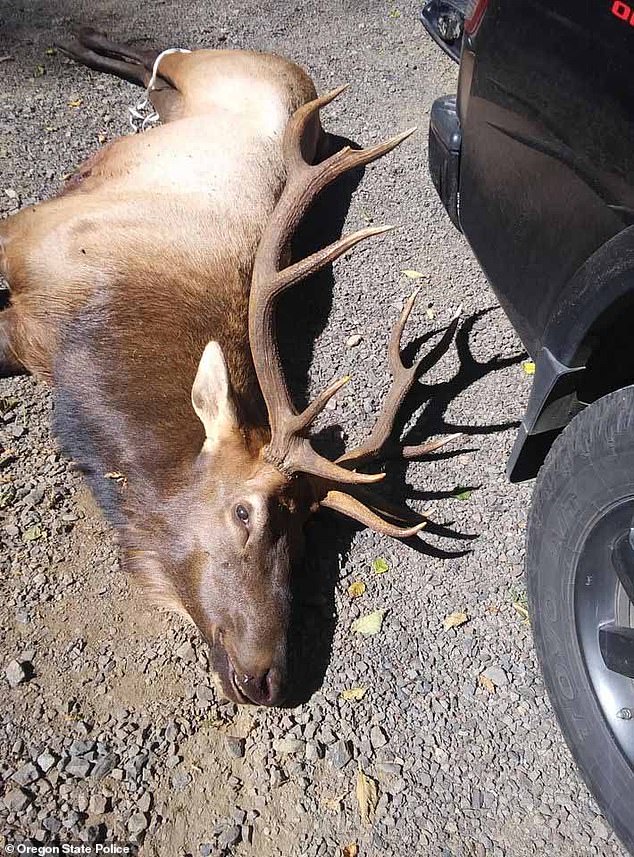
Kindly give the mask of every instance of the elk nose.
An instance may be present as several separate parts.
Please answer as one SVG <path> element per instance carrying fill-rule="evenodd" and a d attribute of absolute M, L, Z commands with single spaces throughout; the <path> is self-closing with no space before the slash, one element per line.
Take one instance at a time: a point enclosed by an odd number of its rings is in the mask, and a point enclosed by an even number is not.
<path fill-rule="evenodd" d="M 252 702 L 258 705 L 271 706 L 280 704 L 283 700 L 283 684 L 279 670 L 272 668 L 267 671 L 258 675 L 254 675 L 244 674 L 236 677 L 239 688 L 244 695 Z"/>

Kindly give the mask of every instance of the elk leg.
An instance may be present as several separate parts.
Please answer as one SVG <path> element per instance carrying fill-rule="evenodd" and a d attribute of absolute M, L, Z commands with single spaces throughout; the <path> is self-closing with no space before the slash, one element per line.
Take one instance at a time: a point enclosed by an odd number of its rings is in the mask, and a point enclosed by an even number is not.
<path fill-rule="evenodd" d="M 72 41 L 63 43 L 58 43 L 58 47 L 68 56 L 83 65 L 99 72 L 106 72 L 139 86 L 146 86 L 150 78 L 150 74 L 144 67 L 134 63 L 130 63 L 100 55 L 85 47 L 78 41 Z"/>
<path fill-rule="evenodd" d="M 28 374 L 28 371 L 16 356 L 12 343 L 12 331 L 14 320 L 14 310 L 9 308 L 0 312 L 0 378 L 6 377 L 10 377 L 23 374 Z"/>
<path fill-rule="evenodd" d="M 105 34 L 88 27 L 82 27 L 78 34 L 78 39 L 82 45 L 100 55 L 135 63 L 143 66 L 151 73 L 153 64 L 160 51 L 154 49 L 142 51 L 127 45 L 123 46 L 109 40 Z"/>
<path fill-rule="evenodd" d="M 82 28 L 75 39 L 69 42 L 59 44 L 60 49 L 67 55 L 76 61 L 97 71 L 111 74 L 139 86 L 146 88 L 150 82 L 155 61 L 161 52 L 156 50 L 140 51 L 128 46 L 122 46 L 110 41 L 104 34 L 90 28 Z M 181 99 L 181 94 L 170 79 L 165 77 L 159 69 L 150 100 L 159 114 L 161 121 L 166 122 L 177 115 Z"/>
<path fill-rule="evenodd" d="M 139 86 L 144 87 L 148 85 L 151 75 L 154 61 L 158 55 L 159 51 L 138 51 L 131 47 L 121 46 L 109 41 L 104 34 L 90 28 L 81 28 L 75 40 L 60 43 L 59 47 L 67 55 L 78 62 L 97 71 L 111 74 Z"/>

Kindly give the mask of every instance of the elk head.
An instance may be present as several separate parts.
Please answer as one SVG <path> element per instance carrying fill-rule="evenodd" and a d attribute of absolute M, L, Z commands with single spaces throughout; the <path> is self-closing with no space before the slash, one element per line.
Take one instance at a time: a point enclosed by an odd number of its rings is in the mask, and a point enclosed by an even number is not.
<path fill-rule="evenodd" d="M 369 493 L 369 486 L 381 480 L 385 474 L 361 472 L 358 468 L 395 451 L 388 446 L 396 412 L 419 375 L 445 351 L 455 331 L 456 319 L 433 351 L 410 368 L 403 365 L 400 350 L 401 336 L 417 295 L 410 297 L 392 333 L 389 355 L 394 382 L 367 442 L 332 461 L 318 454 L 311 445 L 307 432 L 319 413 L 348 379 L 336 380 L 299 414 L 293 406 L 283 375 L 275 337 L 275 304 L 280 294 L 310 274 L 322 268 L 366 238 L 386 232 L 386 227 L 364 229 L 345 237 L 305 259 L 280 269 L 292 234 L 313 199 L 332 181 L 349 169 L 369 163 L 399 145 L 412 131 L 370 149 L 352 150 L 347 146 L 316 166 L 306 162 L 302 154 L 303 135 L 320 108 L 337 96 L 343 87 L 300 107 L 289 121 L 283 144 L 287 183 L 261 239 L 254 263 L 249 303 L 249 340 L 253 363 L 268 416 L 268 427 L 250 431 L 241 426 L 222 350 L 216 341 L 206 345 L 192 388 L 192 404 L 205 430 L 205 439 L 194 465 L 194 479 L 187 479 L 186 516 L 177 520 L 181 534 L 190 533 L 181 564 L 172 562 L 171 583 L 183 605 L 213 649 L 214 667 L 225 694 L 235 701 L 271 705 L 283 701 L 286 682 L 286 640 L 290 608 L 290 576 L 303 548 L 302 529 L 309 515 L 321 507 L 333 510 L 395 538 L 411 538 L 425 526 L 424 519 L 409 510 L 395 509 Z M 398 455 L 410 459 L 437 449 L 455 436 L 418 446 L 397 448 Z"/>

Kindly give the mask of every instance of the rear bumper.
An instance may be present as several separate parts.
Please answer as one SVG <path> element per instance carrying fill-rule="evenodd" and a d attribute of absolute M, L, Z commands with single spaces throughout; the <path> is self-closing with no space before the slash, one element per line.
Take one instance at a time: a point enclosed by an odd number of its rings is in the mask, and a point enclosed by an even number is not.
<path fill-rule="evenodd" d="M 459 211 L 459 185 L 460 155 L 462 140 L 462 134 L 456 108 L 456 96 L 445 96 L 436 100 L 432 107 L 429 131 L 429 168 L 433 183 L 453 224 L 460 230 Z"/>
<path fill-rule="evenodd" d="M 508 463 L 507 473 L 511 481 L 522 481 L 535 476 L 554 438 L 581 407 L 575 392 L 577 375 L 584 367 L 570 367 L 562 364 L 545 347 L 537 353 L 535 378 L 527 409 Z M 462 131 L 457 113 L 455 96 L 446 96 L 436 100 L 432 107 L 429 132 L 429 169 L 435 187 L 452 222 L 461 232 L 460 215 L 460 165 L 462 141 Z"/>

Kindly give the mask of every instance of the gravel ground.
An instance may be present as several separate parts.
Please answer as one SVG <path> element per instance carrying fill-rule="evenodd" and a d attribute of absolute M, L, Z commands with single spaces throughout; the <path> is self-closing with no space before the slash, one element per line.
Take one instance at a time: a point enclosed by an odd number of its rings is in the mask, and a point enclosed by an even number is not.
<path fill-rule="evenodd" d="M 316 635 L 317 688 L 303 705 L 287 710 L 238 709 L 219 700 L 211 686 L 205 649 L 191 628 L 146 604 L 118 571 L 116 544 L 75 471 L 58 453 L 48 429 L 51 406 L 49 392 L 26 378 L 0 383 L 0 637 L 2 664 L 0 707 L 0 841 L 124 841 L 138 843 L 143 855 L 334 855 L 355 842 L 362 857 L 411 854 L 438 857 L 623 855 L 576 772 L 544 695 L 527 624 L 521 616 L 523 539 L 531 485 L 508 486 L 503 469 L 530 386 L 518 343 L 464 242 L 445 217 L 427 175 L 425 138 L 432 99 L 455 88 L 456 69 L 423 34 L 416 3 L 405 0 L 344 2 L 159 1 L 141 8 L 121 0 L 92 4 L 71 0 L 23 3 L 0 14 L 0 211 L 8 212 L 49 195 L 76 164 L 103 141 L 125 131 L 126 109 L 139 91 L 68 63 L 49 47 L 80 21 L 106 30 L 118 41 L 137 39 L 155 45 L 247 47 L 283 52 L 308 68 L 321 92 L 346 81 L 352 89 L 323 116 L 327 128 L 367 144 L 417 123 L 421 131 L 389 158 L 368 169 L 351 202 L 345 226 L 355 229 L 371 221 L 398 223 L 401 229 L 337 262 L 332 288 L 317 299 L 307 286 L 286 304 L 287 351 L 295 373 L 313 388 L 349 369 L 355 378 L 328 417 L 352 438 L 362 435 L 388 384 L 385 356 L 388 328 L 413 285 L 402 269 L 423 272 L 421 304 L 408 329 L 412 339 L 444 326 L 459 303 L 465 306 L 458 350 L 449 353 L 420 390 L 424 431 L 466 431 L 462 449 L 395 473 L 405 495 L 437 521 L 416 550 L 324 516 L 311 524 L 309 559 L 301 596 L 306 627 Z M 376 783 L 379 802 L 372 822 L 361 820 L 354 790 L 359 768 Z M 380 634 L 368 638 L 352 631 L 353 620 L 380 607 L 387 610 Z M 312 365 L 297 347 L 297 328 L 316 335 Z M 442 620 L 456 610 L 466 613 L 468 622 L 445 631 Z M 368 688 L 360 701 L 341 699 L 343 689 Z M 347 589 L 354 580 L 366 583 L 365 594 L 352 600 Z M 378 575 L 372 563 L 381 557 L 389 569 Z"/>

